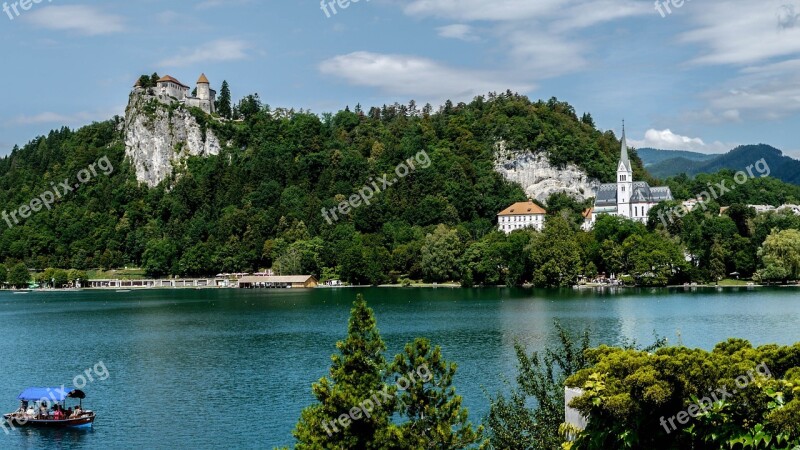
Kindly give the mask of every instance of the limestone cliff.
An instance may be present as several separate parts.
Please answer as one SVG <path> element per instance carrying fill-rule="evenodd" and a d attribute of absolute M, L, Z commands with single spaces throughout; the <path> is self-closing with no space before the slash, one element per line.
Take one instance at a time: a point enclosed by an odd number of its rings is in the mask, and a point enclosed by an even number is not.
<path fill-rule="evenodd" d="M 563 168 L 559 168 L 550 164 L 546 155 L 542 153 L 536 154 L 530 151 L 513 151 L 508 149 L 503 141 L 496 144 L 495 159 L 495 169 L 507 179 L 521 185 L 529 198 L 537 200 L 544 203 L 551 194 L 563 191 L 579 201 L 595 196 L 596 191 L 600 184 L 598 180 L 589 178 L 587 174 L 575 165 L 570 164 Z"/>
<path fill-rule="evenodd" d="M 207 129 L 200 125 L 192 113 L 179 103 L 166 104 L 140 90 L 132 92 L 126 112 L 124 127 L 126 154 L 135 169 L 136 177 L 138 181 L 152 187 L 156 186 L 172 174 L 175 167 L 183 164 L 188 156 L 200 156 L 217 155 L 220 151 L 220 142 L 211 129 Z"/>

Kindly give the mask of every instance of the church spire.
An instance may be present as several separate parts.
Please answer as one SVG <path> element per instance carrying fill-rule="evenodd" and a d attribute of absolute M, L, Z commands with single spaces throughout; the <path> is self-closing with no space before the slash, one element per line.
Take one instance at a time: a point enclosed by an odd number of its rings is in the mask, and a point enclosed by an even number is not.
<path fill-rule="evenodd" d="M 623 124 L 621 141 L 621 145 L 620 164 L 624 165 L 624 167 L 627 171 L 632 172 L 631 164 L 628 155 L 628 149 L 626 137 L 625 126 L 624 119 Z"/>

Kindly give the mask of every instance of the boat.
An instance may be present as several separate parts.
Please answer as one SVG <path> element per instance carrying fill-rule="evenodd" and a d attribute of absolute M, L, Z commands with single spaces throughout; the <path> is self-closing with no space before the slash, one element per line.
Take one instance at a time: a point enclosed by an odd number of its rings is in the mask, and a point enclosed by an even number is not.
<path fill-rule="evenodd" d="M 21 403 L 20 407 L 17 411 L 2 415 L 6 422 L 13 427 L 23 427 L 75 429 L 92 427 L 95 417 L 95 412 L 90 410 L 83 410 L 82 401 L 86 397 L 83 391 L 76 389 L 67 391 L 62 387 L 49 388 L 33 387 L 24 390 L 18 397 Z M 73 409 L 66 410 L 66 399 L 78 400 L 74 414 L 69 414 Z"/>

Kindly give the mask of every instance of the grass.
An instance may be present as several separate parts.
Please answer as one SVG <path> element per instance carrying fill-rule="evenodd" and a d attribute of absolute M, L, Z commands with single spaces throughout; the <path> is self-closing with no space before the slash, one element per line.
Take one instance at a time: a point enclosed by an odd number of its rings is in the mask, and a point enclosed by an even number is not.
<path fill-rule="evenodd" d="M 87 273 L 89 279 L 109 279 L 132 280 L 145 279 L 145 270 L 138 268 L 131 268 L 129 269 L 125 269 L 109 270 L 105 271 L 101 270 L 88 270 Z"/>

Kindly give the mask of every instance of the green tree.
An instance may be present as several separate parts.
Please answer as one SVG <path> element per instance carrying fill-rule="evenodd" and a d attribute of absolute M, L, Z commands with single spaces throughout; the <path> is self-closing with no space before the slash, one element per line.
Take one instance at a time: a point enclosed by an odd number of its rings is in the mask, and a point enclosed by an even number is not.
<path fill-rule="evenodd" d="M 143 255 L 143 267 L 148 275 L 156 277 L 167 275 L 171 273 L 173 260 L 177 249 L 171 240 L 167 239 L 158 239 L 149 241 Z"/>
<path fill-rule="evenodd" d="M 564 217 L 556 216 L 547 219 L 543 233 L 534 237 L 526 250 L 530 256 L 534 269 L 532 281 L 535 285 L 541 287 L 549 287 L 570 286 L 575 284 L 583 266 L 581 259 L 581 252 L 570 223 Z"/>
<path fill-rule="evenodd" d="M 223 80 L 220 91 L 219 97 L 217 101 L 216 108 L 217 113 L 222 117 L 229 119 L 233 118 L 232 117 L 232 111 L 231 94 L 228 82 L 225 80 Z"/>
<path fill-rule="evenodd" d="M 8 277 L 8 271 L 5 265 L 1 264 L 0 265 L 0 288 L 2 288 L 2 285 L 7 281 Z"/>
<path fill-rule="evenodd" d="M 758 275 L 761 280 L 768 281 L 783 281 L 783 282 L 800 279 L 800 231 L 796 230 L 785 230 L 783 231 L 775 231 L 769 235 L 762 246 L 759 250 L 759 256 L 762 260 L 763 268 L 758 271 Z"/>
<path fill-rule="evenodd" d="M 716 282 L 722 279 L 727 275 L 725 263 L 725 252 L 723 247 L 716 240 L 710 250 L 711 257 L 709 265 L 709 272 L 715 282 Z"/>
<path fill-rule="evenodd" d="M 518 373 L 515 386 L 511 389 L 509 394 L 498 394 L 491 399 L 490 410 L 486 422 L 493 448 L 502 449 L 517 449 L 550 450 L 559 449 L 562 440 L 558 433 L 559 425 L 563 422 L 565 410 L 564 383 L 566 378 L 589 366 L 584 354 L 589 348 L 589 333 L 587 329 L 579 339 L 556 322 L 556 327 L 560 345 L 555 348 L 549 348 L 543 353 L 535 352 L 529 356 L 522 344 L 516 343 L 515 347 L 518 363 Z"/>
<path fill-rule="evenodd" d="M 386 448 L 412 449 L 431 448 L 446 450 L 460 450 L 482 442 L 483 427 L 474 429 L 468 419 L 468 412 L 462 405 L 462 398 L 456 394 L 456 390 L 452 383 L 457 367 L 455 363 L 449 363 L 441 356 L 441 350 L 438 346 L 434 348 L 427 339 L 417 339 L 405 346 L 404 352 L 396 356 L 390 368 L 399 389 L 397 395 L 398 412 L 401 421 L 400 425 L 391 425 L 382 439 L 386 441 Z"/>
<path fill-rule="evenodd" d="M 297 449 L 343 448 L 374 449 L 383 448 L 376 437 L 379 433 L 385 433 L 389 426 L 390 417 L 395 407 L 394 387 L 387 388 L 383 379 L 388 365 L 383 356 L 386 347 L 379 333 L 372 309 L 368 305 L 360 293 L 352 308 L 348 328 L 348 334 L 345 340 L 337 342 L 338 353 L 333 355 L 329 378 L 322 378 L 311 388 L 318 403 L 304 409 L 293 432 Z M 383 395 L 377 396 L 385 402 L 374 406 L 368 417 L 352 420 L 347 415 L 382 391 L 388 393 L 388 401 Z"/>
<path fill-rule="evenodd" d="M 457 278 L 456 270 L 458 261 L 463 251 L 462 244 L 455 229 L 451 229 L 445 225 L 439 224 L 433 232 L 427 235 L 421 250 L 421 265 L 422 271 L 427 281 L 439 282 L 452 280 Z"/>
<path fill-rule="evenodd" d="M 15 288 L 23 288 L 27 287 L 31 279 L 30 273 L 24 263 L 16 263 L 11 269 L 8 274 L 8 284 Z"/>

